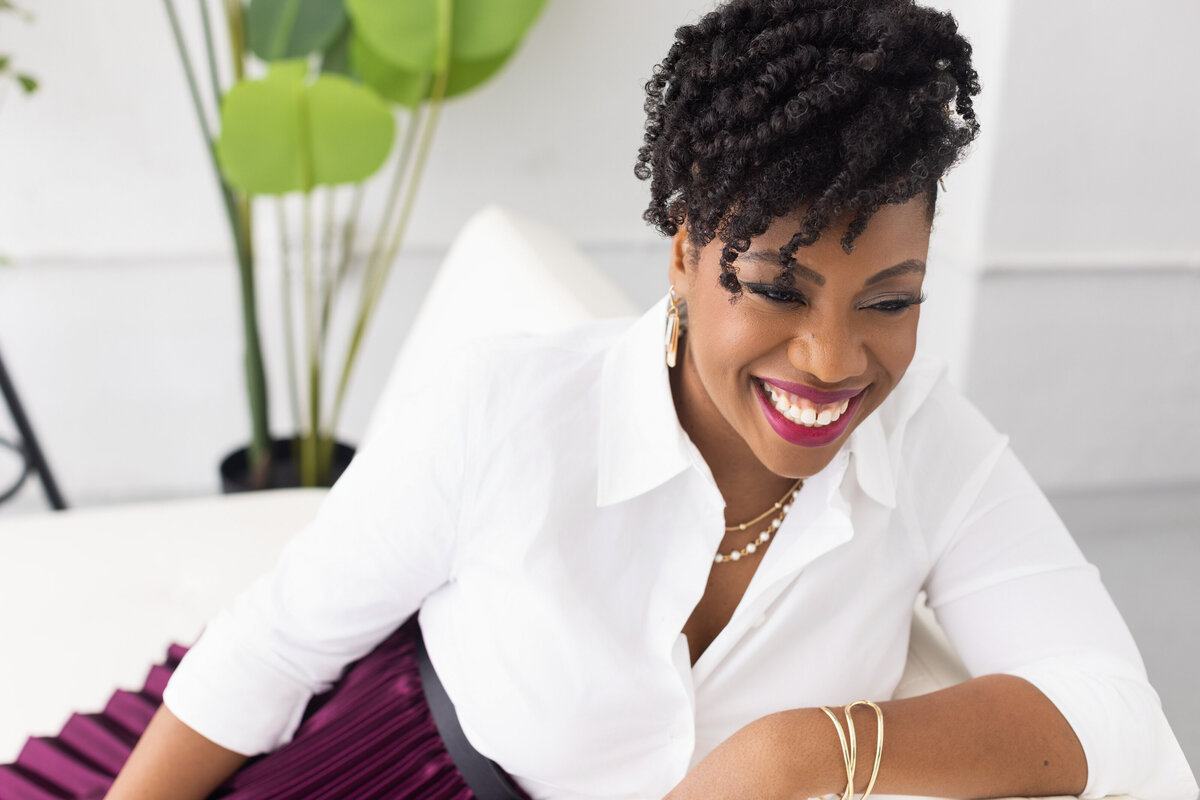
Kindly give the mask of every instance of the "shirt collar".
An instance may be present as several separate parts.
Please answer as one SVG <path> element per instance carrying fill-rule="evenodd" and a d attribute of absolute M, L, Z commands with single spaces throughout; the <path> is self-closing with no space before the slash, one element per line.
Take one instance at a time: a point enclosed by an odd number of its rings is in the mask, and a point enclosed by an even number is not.
<path fill-rule="evenodd" d="M 903 460 L 902 445 L 907 424 L 925 402 L 937 384 L 945 379 L 946 368 L 943 361 L 918 351 L 899 383 L 884 401 L 851 435 L 847 444 L 854 466 L 855 478 L 865 493 L 884 506 L 893 509 L 896 505 L 896 487 Z"/>
<path fill-rule="evenodd" d="M 630 499 L 659 486 L 692 466 L 691 452 L 694 448 L 678 421 L 671 393 L 662 340 L 666 309 L 665 296 L 620 336 L 605 355 L 601 374 L 599 421 L 599 476 L 596 501 L 600 507 Z"/>
<path fill-rule="evenodd" d="M 861 423 L 848 438 L 845 448 L 853 464 L 853 474 L 859 485 L 865 493 L 884 506 L 890 508 L 895 508 L 895 472 L 882 422 L 877 410 Z"/>
<path fill-rule="evenodd" d="M 656 488 L 692 466 L 708 475 L 707 467 L 678 422 L 662 346 L 667 300 L 665 296 L 616 339 L 604 357 L 600 389 L 597 505 L 602 507 L 627 500 Z M 848 458 L 853 469 L 846 469 L 843 481 L 853 478 L 865 494 L 888 509 L 896 506 L 896 478 L 901 458 L 900 443 L 905 425 L 945 369 L 933 360 L 918 355 L 904 377 L 882 405 L 854 430 L 838 458 Z"/>

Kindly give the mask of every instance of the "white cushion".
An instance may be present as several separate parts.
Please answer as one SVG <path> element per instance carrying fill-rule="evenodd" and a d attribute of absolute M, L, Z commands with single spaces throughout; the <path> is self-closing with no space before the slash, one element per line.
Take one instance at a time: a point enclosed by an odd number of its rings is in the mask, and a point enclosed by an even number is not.
<path fill-rule="evenodd" d="M 557 230 L 493 204 L 475 214 L 456 237 L 418 313 L 375 408 L 382 408 L 424 376 L 438 373 L 444 354 L 469 342 L 499 335 L 552 333 L 599 318 L 634 315 L 641 312 L 610 279 L 596 268 L 574 243 Z M 368 425 L 363 440 L 369 438 L 376 423 L 377 412 Z"/>
<path fill-rule="evenodd" d="M 6 518 L 0 529 L 0 764 L 15 759 L 27 735 L 56 735 L 72 711 L 99 712 L 116 688 L 140 689 L 150 666 L 161 661 L 170 642 L 192 643 L 207 620 L 274 561 L 284 542 L 313 516 L 325 489 L 293 489 L 220 497 L 97 508 Z"/>

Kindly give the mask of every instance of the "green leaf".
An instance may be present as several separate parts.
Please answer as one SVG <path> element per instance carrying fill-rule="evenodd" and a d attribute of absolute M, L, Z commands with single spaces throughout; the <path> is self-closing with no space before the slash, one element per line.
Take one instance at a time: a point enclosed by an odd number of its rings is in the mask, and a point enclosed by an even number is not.
<path fill-rule="evenodd" d="M 7 56 L 0 55 L 0 72 L 4 72 L 8 69 L 10 62 L 10 58 Z"/>
<path fill-rule="evenodd" d="M 398 67 L 414 73 L 433 69 L 437 52 L 438 0 L 346 0 L 347 9 L 354 23 L 355 30 L 378 56 Z M 545 0 L 453 0 L 451 61 L 480 62 L 496 59 L 502 60 L 515 49 L 545 4 Z"/>
<path fill-rule="evenodd" d="M 514 50 L 545 5 L 545 0 L 454 0 L 453 33 L 451 53 L 454 59 L 476 61 L 506 56 Z"/>
<path fill-rule="evenodd" d="M 333 40 L 326 48 L 322 55 L 320 71 L 324 73 L 342 74 L 348 76 L 352 75 L 350 51 L 350 43 L 354 32 L 347 18 L 346 22 Z"/>
<path fill-rule="evenodd" d="M 39 83 L 35 78 L 27 74 L 17 74 L 16 77 L 19 83 L 26 94 L 30 94 L 37 90 Z"/>
<path fill-rule="evenodd" d="M 515 45 L 513 49 L 501 54 L 478 60 L 452 59 L 446 92 L 448 98 L 463 94 L 479 86 L 491 78 L 508 60 L 515 50 Z"/>
<path fill-rule="evenodd" d="M 390 63 L 377 54 L 362 38 L 355 34 L 350 45 L 351 60 L 355 73 L 370 87 L 384 98 L 413 109 L 423 100 L 428 99 L 432 88 L 431 73 L 413 72 Z M 511 51 L 498 56 L 477 61 L 452 60 L 447 83 L 445 97 L 450 98 L 467 92 L 485 82 L 501 68 L 511 55 Z"/>
<path fill-rule="evenodd" d="M 308 64 L 303 60 L 273 61 L 269 66 L 265 80 L 272 81 L 276 80 L 291 83 L 302 82 L 308 75 Z"/>
<path fill-rule="evenodd" d="M 350 61 L 354 71 L 365 83 L 382 97 L 410 108 L 415 108 L 427 92 L 428 79 L 419 72 L 411 71 L 395 65 L 379 56 L 356 30 L 352 36 L 349 47 Z"/>
<path fill-rule="evenodd" d="M 9 267 L 13 266 L 13 262 L 7 257 L 0 253 L 0 267 Z"/>
<path fill-rule="evenodd" d="M 230 184 L 249 194 L 280 194 L 311 189 L 311 165 L 301 145 L 301 99 L 303 87 L 302 81 L 289 81 L 282 75 L 277 74 L 264 80 L 239 82 L 226 94 L 221 111 L 221 133 L 216 146 L 217 157 L 226 178 Z"/>
<path fill-rule="evenodd" d="M 356 33 L 379 55 L 396 66 L 417 73 L 432 69 L 436 58 L 437 0 L 346 0 L 346 7 L 353 21 Z"/>
<path fill-rule="evenodd" d="M 307 95 L 314 184 L 331 185 L 362 181 L 374 174 L 386 160 L 395 136 L 395 120 L 389 108 L 371 91 L 342 76 L 324 74 L 308 88 Z"/>
<path fill-rule="evenodd" d="M 227 94 L 222 109 L 222 130 L 216 149 L 221 169 L 230 184 L 250 194 L 280 194 L 296 191 L 310 192 L 315 186 L 363 181 L 379 169 L 391 148 L 395 133 L 395 122 L 390 110 L 373 92 L 341 76 L 325 75 L 308 84 L 292 63 L 282 61 L 262 80 L 240 82 Z"/>
<path fill-rule="evenodd" d="M 333 42 L 346 23 L 347 18 L 341 0 L 251 0 L 247 16 L 250 46 L 255 55 L 265 61 L 305 57 L 314 52 L 322 51 Z"/>

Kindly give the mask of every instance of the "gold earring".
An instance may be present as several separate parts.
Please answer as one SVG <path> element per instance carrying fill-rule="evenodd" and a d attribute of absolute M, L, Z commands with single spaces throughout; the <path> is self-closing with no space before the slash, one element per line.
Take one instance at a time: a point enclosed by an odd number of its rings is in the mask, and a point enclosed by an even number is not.
<path fill-rule="evenodd" d="M 675 290 L 672 284 L 669 291 L 665 336 L 666 363 L 669 368 L 674 368 L 676 363 L 680 325 L 680 315 L 678 303 L 681 299 Z"/>

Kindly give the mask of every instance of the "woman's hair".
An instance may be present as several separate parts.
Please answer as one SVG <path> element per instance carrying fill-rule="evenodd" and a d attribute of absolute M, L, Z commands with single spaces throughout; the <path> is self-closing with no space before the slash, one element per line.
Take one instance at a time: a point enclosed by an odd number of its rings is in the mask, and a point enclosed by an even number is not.
<path fill-rule="evenodd" d="M 781 284 L 790 285 L 796 249 L 814 243 L 839 217 L 852 216 L 841 244 L 847 254 L 880 205 L 902 203 L 924 192 L 932 220 L 938 180 L 961 156 L 978 131 L 971 98 L 979 92 L 978 76 L 971 65 L 971 46 L 959 33 L 953 16 L 904 0 L 729 0 L 695 24 L 681 27 L 669 52 L 646 85 L 646 133 L 634 173 L 651 181 L 651 202 L 643 218 L 668 236 L 685 226 L 690 240 L 699 248 L 719 237 L 723 243 L 720 284 L 734 294 L 741 292 L 732 262 L 778 218 L 806 206 L 799 231 L 781 252 Z"/>

